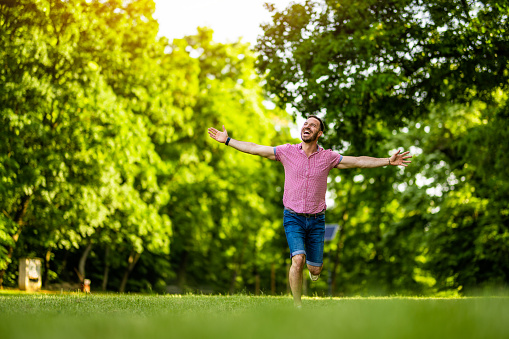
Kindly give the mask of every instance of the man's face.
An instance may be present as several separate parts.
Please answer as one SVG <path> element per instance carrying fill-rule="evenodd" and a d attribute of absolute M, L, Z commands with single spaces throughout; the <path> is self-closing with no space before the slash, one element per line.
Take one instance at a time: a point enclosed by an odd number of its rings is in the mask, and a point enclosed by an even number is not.
<path fill-rule="evenodd" d="M 318 137 L 322 135 L 322 133 L 320 129 L 320 121 L 314 118 L 311 118 L 307 119 L 303 126 L 301 130 L 301 138 L 304 142 L 309 143 L 315 141 Z"/>

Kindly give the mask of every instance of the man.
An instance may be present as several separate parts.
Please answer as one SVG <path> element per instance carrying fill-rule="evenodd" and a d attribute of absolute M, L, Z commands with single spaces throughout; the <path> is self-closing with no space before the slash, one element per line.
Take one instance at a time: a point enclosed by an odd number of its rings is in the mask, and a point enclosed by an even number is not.
<path fill-rule="evenodd" d="M 302 143 L 293 145 L 288 144 L 275 147 L 258 145 L 253 143 L 236 140 L 230 138 L 224 126 L 222 132 L 214 128 L 208 128 L 208 134 L 215 140 L 243 152 L 279 161 L 283 164 L 285 171 L 285 180 L 283 202 L 285 207 L 284 214 L 284 228 L 291 255 L 292 263 L 289 274 L 289 281 L 296 307 L 301 307 L 302 280 L 304 265 L 307 264 L 311 280 L 316 281 L 322 271 L 325 223 L 325 197 L 327 186 L 327 178 L 329 171 L 333 168 L 343 169 L 350 168 L 372 168 L 390 165 L 395 166 L 407 166 L 411 161 L 405 160 L 412 157 L 406 152 L 400 154 L 399 150 L 389 158 L 380 158 L 343 156 L 329 149 L 325 150 L 317 144 L 319 138 L 323 135 L 324 125 L 319 117 L 311 115 L 305 122 L 301 130 Z"/>

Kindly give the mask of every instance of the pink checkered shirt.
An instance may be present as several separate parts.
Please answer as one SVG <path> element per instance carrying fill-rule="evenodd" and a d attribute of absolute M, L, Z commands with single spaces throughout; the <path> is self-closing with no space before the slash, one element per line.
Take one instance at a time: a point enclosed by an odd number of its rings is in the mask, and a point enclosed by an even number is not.
<path fill-rule="evenodd" d="M 326 203 L 325 198 L 327 187 L 327 177 L 331 169 L 338 165 L 341 161 L 343 156 L 329 149 L 326 150 L 319 146 L 317 151 L 308 158 L 302 148 L 302 144 L 286 144 L 274 147 L 275 159 L 283 164 L 285 171 L 285 180 L 283 202 L 284 206 L 293 210 L 298 213 L 307 213 L 311 214 L 318 213 L 326 209 Z"/>

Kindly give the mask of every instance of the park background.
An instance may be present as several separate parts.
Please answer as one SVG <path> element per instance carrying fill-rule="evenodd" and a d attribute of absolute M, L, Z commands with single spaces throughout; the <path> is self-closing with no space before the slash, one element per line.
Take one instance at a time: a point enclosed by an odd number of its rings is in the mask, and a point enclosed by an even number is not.
<path fill-rule="evenodd" d="M 329 178 L 327 222 L 341 225 L 336 238 L 326 245 L 324 278 L 307 288 L 307 294 L 326 295 L 329 269 L 333 295 L 423 295 L 476 293 L 479 289 L 506 287 L 509 280 L 509 214 L 508 5 L 506 1 L 436 0 L 338 0 L 301 2 L 282 10 L 266 5 L 272 16 L 255 46 L 240 41 L 215 43 L 211 29 L 198 28 L 196 34 L 172 40 L 159 35 L 154 1 L 1 0 L 0 9 L 0 286 L 17 287 L 19 258 L 36 257 L 43 259 L 43 286 L 48 289 L 74 289 L 82 276 L 92 280 L 92 291 L 286 294 L 290 260 L 282 226 L 283 167 L 278 163 L 237 152 L 208 138 L 207 127 L 225 125 L 233 138 L 268 145 L 298 142 L 289 132 L 298 115 L 317 114 L 325 118 L 327 129 L 321 144 L 345 155 L 387 157 L 397 149 L 412 151 L 412 166 L 332 171 Z"/>

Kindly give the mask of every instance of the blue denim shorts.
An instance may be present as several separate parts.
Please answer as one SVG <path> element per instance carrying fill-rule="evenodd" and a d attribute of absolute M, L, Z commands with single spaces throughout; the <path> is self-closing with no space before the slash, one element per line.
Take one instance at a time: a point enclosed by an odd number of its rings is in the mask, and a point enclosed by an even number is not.
<path fill-rule="evenodd" d="M 284 227 L 287 240 L 290 250 L 290 258 L 298 254 L 305 254 L 307 264 L 313 266 L 322 266 L 323 262 L 324 237 L 325 231 L 325 214 L 309 217 L 297 215 L 295 212 L 285 209 L 284 212 Z"/>

